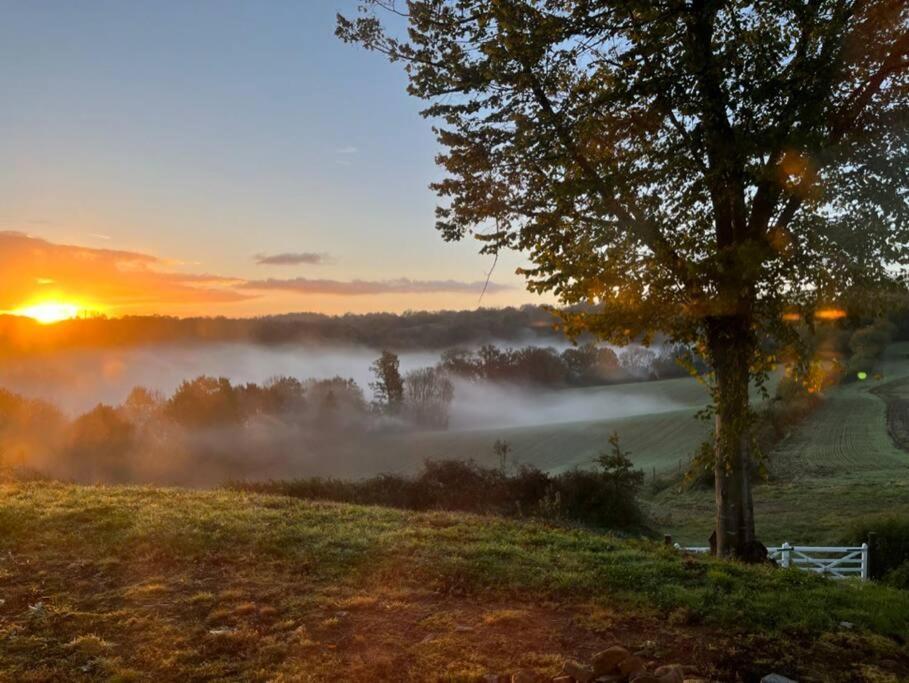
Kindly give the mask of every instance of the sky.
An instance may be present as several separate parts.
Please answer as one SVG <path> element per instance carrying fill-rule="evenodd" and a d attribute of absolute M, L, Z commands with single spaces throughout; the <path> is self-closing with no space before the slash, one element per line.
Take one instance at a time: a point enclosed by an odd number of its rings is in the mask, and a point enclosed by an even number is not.
<path fill-rule="evenodd" d="M 479 297 L 493 258 L 478 254 L 478 242 L 445 243 L 433 227 L 436 198 L 427 185 L 441 175 L 433 160 L 439 150 L 429 123 L 418 115 L 422 103 L 406 94 L 404 72 L 378 55 L 343 43 L 334 36 L 335 14 L 355 12 L 355 0 L 248 1 L 232 0 L 158 0 L 154 2 L 4 0 L 0 32 L 0 272 L 0 310 L 9 311 L 48 301 L 71 302 L 113 315 L 149 314 L 250 316 L 303 310 L 330 313 L 503 306 L 536 301 L 513 271 L 525 261 L 516 253 L 500 257 L 487 293 Z"/>

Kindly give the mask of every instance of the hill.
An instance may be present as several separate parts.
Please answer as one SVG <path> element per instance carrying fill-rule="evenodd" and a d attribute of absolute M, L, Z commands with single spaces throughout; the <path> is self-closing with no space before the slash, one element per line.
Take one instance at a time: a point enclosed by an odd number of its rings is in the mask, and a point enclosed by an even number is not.
<path fill-rule="evenodd" d="M 355 471 L 359 476 L 374 471 L 403 471 L 415 469 L 423 459 L 457 458 L 474 460 L 483 465 L 499 465 L 491 446 L 498 440 L 506 440 L 511 447 L 511 462 L 533 465 L 548 471 L 557 472 L 577 466 L 588 466 L 604 448 L 611 433 L 619 431 L 623 448 L 631 451 L 637 465 L 649 473 L 654 469 L 659 472 L 677 471 L 709 433 L 709 425 L 695 418 L 695 414 L 708 401 L 704 387 L 692 378 L 663 380 L 558 391 L 565 404 L 603 405 L 603 413 L 609 413 L 618 404 L 661 406 L 657 412 L 643 412 L 651 409 L 641 408 L 641 414 L 600 420 L 554 422 L 530 426 L 426 432 L 414 435 L 390 435 L 369 441 L 369 456 L 354 459 L 358 464 Z"/>
<path fill-rule="evenodd" d="M 880 364 L 879 374 L 864 381 L 845 384 L 830 390 L 819 408 L 804 422 L 795 427 L 768 455 L 771 479 L 755 487 L 754 496 L 758 534 L 769 545 L 783 542 L 814 543 L 839 542 L 848 527 L 858 518 L 879 513 L 909 514 L 909 452 L 892 435 L 900 433 L 907 418 L 906 401 L 909 397 L 909 342 L 890 345 Z M 704 545 L 712 527 L 713 491 L 680 492 L 667 490 L 651 500 L 652 511 L 662 519 L 662 527 L 684 542 Z"/>
<path fill-rule="evenodd" d="M 482 675 L 526 669 L 553 676 L 568 657 L 586 660 L 596 651 L 619 641 L 655 663 L 684 663 L 709 679 L 730 680 L 774 671 L 827 681 L 890 680 L 909 674 L 909 594 L 878 586 L 837 583 L 797 571 L 736 565 L 707 558 L 686 557 L 660 545 L 525 522 L 443 513 L 416 513 L 223 492 L 37 484 L 0 487 L 0 669 L 4 680 L 427 680 L 476 680 Z"/>

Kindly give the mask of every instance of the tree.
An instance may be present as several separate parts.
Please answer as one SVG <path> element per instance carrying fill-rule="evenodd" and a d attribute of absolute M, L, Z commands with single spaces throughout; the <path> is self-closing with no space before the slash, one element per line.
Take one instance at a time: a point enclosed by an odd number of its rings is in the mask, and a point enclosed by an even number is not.
<path fill-rule="evenodd" d="M 651 366 L 656 358 L 656 354 L 650 349 L 634 345 L 623 350 L 619 358 L 621 367 L 630 375 L 641 379 L 646 378 L 650 372 Z"/>
<path fill-rule="evenodd" d="M 70 468 L 79 473 L 79 477 L 85 481 L 94 482 L 108 480 L 123 481 L 127 479 L 129 466 L 128 455 L 133 447 L 135 430 L 132 424 L 115 409 L 109 406 L 100 404 L 92 410 L 78 417 L 71 425 L 67 453 Z"/>
<path fill-rule="evenodd" d="M 411 417 L 417 425 L 431 428 L 444 429 L 448 427 L 450 405 L 454 397 L 454 385 L 444 372 L 435 368 L 429 367 L 411 371 L 406 374 L 404 381 L 404 386 L 406 390 L 406 404 Z"/>
<path fill-rule="evenodd" d="M 400 373 L 398 356 L 391 352 L 383 350 L 380 356 L 369 368 L 375 377 L 375 381 L 370 383 L 370 387 L 373 391 L 375 405 L 388 414 L 395 415 L 399 413 L 404 401 L 404 383 Z"/>
<path fill-rule="evenodd" d="M 237 390 L 233 387 L 227 378 L 221 377 L 200 376 L 190 381 L 183 381 L 165 406 L 164 411 L 167 416 L 185 427 L 192 428 L 217 427 L 239 423 L 243 417 Z"/>
<path fill-rule="evenodd" d="M 717 552 L 745 557 L 755 541 L 751 492 L 749 383 L 763 377 L 771 359 L 767 339 L 790 344 L 792 310 L 806 319 L 828 306 L 873 307 L 906 275 L 909 214 L 906 191 L 909 175 L 909 5 L 902 0 L 413 0 L 403 9 L 392 0 L 361 0 L 361 14 L 352 19 L 338 16 L 337 35 L 405 63 L 411 94 L 429 102 L 423 114 L 434 121 L 446 177 L 433 185 L 440 198 L 436 224 L 446 241 L 476 234 L 486 254 L 513 247 L 527 253 L 533 265 L 522 271 L 532 291 L 555 293 L 564 304 L 594 304 L 566 309 L 563 326 L 572 335 L 587 331 L 618 345 L 662 333 L 669 341 L 692 345 L 711 367 L 715 418 L 715 466 Z M 381 11 L 388 22 L 404 17 L 406 33 L 383 29 Z"/>

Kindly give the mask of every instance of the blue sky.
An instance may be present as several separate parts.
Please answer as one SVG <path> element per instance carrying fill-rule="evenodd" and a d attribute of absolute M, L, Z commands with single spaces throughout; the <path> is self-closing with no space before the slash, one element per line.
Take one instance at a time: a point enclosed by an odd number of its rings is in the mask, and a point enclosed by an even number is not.
<path fill-rule="evenodd" d="M 378 56 L 340 42 L 333 34 L 336 11 L 352 13 L 356 4 L 349 0 L 140 2 L 32 1 L 5 3 L 0 31 L 0 82 L 4 104 L 0 111 L 0 230 L 21 232 L 54 245 L 77 245 L 80 254 L 114 250 L 153 256 L 153 271 L 217 275 L 219 288 L 232 279 L 245 282 L 243 296 L 213 304 L 211 297 L 200 297 L 206 311 L 241 315 L 292 310 L 356 311 L 477 306 L 477 293 L 464 284 L 483 280 L 492 260 L 477 255 L 477 243 L 445 244 L 433 228 L 435 198 L 426 185 L 440 174 L 432 160 L 438 150 L 428 122 L 417 115 L 422 103 L 406 95 L 404 73 Z M 513 270 L 522 261 L 515 255 L 500 259 L 493 280 L 507 286 L 483 299 L 486 306 L 531 301 Z M 46 258 L 20 276 L 49 281 L 64 271 L 68 280 L 55 282 L 55 296 L 99 297 L 97 291 L 73 277 L 73 268 L 54 269 Z M 192 296 L 176 302 L 120 293 L 116 312 L 200 312 Z M 255 254 L 327 253 L 323 264 L 256 265 Z M 306 279 L 303 287 L 255 290 L 248 282 Z M 421 288 L 400 284 L 383 295 L 381 283 L 403 279 L 437 284 Z M 365 280 L 374 287 L 344 288 L 351 280 Z M 310 288 L 311 279 L 326 283 Z"/>

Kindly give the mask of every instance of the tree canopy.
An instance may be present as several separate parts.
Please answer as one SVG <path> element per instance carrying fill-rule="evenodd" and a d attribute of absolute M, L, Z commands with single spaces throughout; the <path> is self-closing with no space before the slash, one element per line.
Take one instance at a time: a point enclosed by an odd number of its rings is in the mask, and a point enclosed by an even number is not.
<path fill-rule="evenodd" d="M 716 376 L 718 548 L 740 553 L 753 539 L 747 445 L 748 384 L 769 362 L 758 338 L 792 339 L 790 321 L 830 314 L 831 307 L 880 305 L 904 281 L 909 251 L 909 5 L 901 0 L 413 0 L 363 0 L 357 17 L 338 17 L 337 35 L 405 63 L 411 94 L 424 100 L 442 149 L 438 161 L 447 174 L 432 186 L 440 197 L 436 226 L 448 241 L 474 234 L 490 254 L 509 247 L 527 253 L 533 265 L 523 270 L 530 290 L 554 292 L 564 304 L 597 304 L 564 315 L 568 332 L 592 331 L 618 344 L 663 332 L 673 340 L 700 345 Z M 724 510 L 726 495 L 736 499 Z"/>
<path fill-rule="evenodd" d="M 660 329 L 691 339 L 705 318 L 738 305 L 723 294 L 728 279 L 753 289 L 756 313 L 777 321 L 783 307 L 798 303 L 807 312 L 851 294 L 891 284 L 907 261 L 909 163 L 909 8 L 899 0 L 779 0 L 764 2 L 589 0 L 416 0 L 406 4 L 408 39 L 384 31 L 374 8 L 398 9 L 403 3 L 369 0 L 353 21 L 339 16 L 338 35 L 406 62 L 411 94 L 431 102 L 424 112 L 435 124 L 447 177 L 433 185 L 441 198 L 437 225 L 447 240 L 475 233 L 491 252 L 508 246 L 527 251 L 535 265 L 525 271 L 531 289 L 556 292 L 566 304 L 596 300 L 608 304 L 595 313 L 599 330 L 618 341 Z M 621 325 L 604 324 L 603 313 Z"/>

